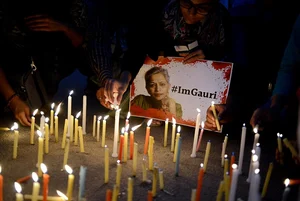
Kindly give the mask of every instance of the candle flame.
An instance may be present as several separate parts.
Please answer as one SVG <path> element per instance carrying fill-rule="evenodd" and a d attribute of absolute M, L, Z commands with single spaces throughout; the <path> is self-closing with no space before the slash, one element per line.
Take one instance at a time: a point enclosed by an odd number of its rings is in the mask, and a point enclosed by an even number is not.
<path fill-rule="evenodd" d="M 245 123 L 243 123 L 243 127 L 245 127 Z"/>
<path fill-rule="evenodd" d="M 178 126 L 177 129 L 177 133 L 180 133 L 181 130 L 181 126 Z"/>
<path fill-rule="evenodd" d="M 201 122 L 201 127 L 204 128 L 204 121 Z"/>
<path fill-rule="evenodd" d="M 2 171 L 2 166 L 0 164 L 0 175 Z"/>
<path fill-rule="evenodd" d="M 39 109 L 35 109 L 33 112 L 33 116 L 35 116 L 37 114 L 38 110 Z"/>
<path fill-rule="evenodd" d="M 14 186 L 16 191 L 18 192 L 16 193 L 21 193 L 22 191 L 22 185 L 21 187 L 20 183 L 16 182 L 14 182 Z"/>
<path fill-rule="evenodd" d="M 55 114 L 56 117 L 60 111 L 61 106 L 61 102 L 57 107 Z"/>
<path fill-rule="evenodd" d="M 282 136 L 284 135 L 280 134 L 280 138 L 284 137 Z"/>
<path fill-rule="evenodd" d="M 214 101 L 213 102 L 212 100 L 211 105 L 214 106 Z"/>
<path fill-rule="evenodd" d="M 39 137 L 42 137 L 42 132 L 39 130 L 37 130 L 37 133 Z"/>
<path fill-rule="evenodd" d="M 147 124 L 148 128 L 151 124 L 153 119 L 149 119 L 151 120 L 148 120 Z"/>
<path fill-rule="evenodd" d="M 40 113 L 43 117 L 44 113 L 43 110 L 42 112 L 41 110 Z"/>
<path fill-rule="evenodd" d="M 255 154 L 255 150 L 253 148 L 251 151 L 252 154 Z"/>
<path fill-rule="evenodd" d="M 41 165 L 41 169 L 44 174 L 47 173 L 47 166 L 43 163 L 41 163 L 40 167 Z"/>
<path fill-rule="evenodd" d="M 284 136 L 282 134 L 278 133 L 277 132 L 277 137 L 282 138 Z"/>
<path fill-rule="evenodd" d="M 129 119 L 131 115 L 131 113 L 129 111 L 127 114 L 127 119 Z"/>
<path fill-rule="evenodd" d="M 117 160 L 117 164 L 120 164 L 120 160 Z"/>
<path fill-rule="evenodd" d="M 121 133 L 123 134 L 125 132 L 125 128 L 123 127 L 122 126 Z"/>
<path fill-rule="evenodd" d="M 72 168 L 68 165 L 65 165 L 65 171 L 66 169 L 67 173 L 72 174 L 73 172 Z"/>
<path fill-rule="evenodd" d="M 256 135 L 258 131 L 258 125 L 256 125 L 253 129 L 253 131 Z"/>
<path fill-rule="evenodd" d="M 65 194 L 58 190 L 56 190 L 56 191 L 58 195 L 59 196 L 63 199 L 66 200 L 68 200 L 68 198 Z"/>
<path fill-rule="evenodd" d="M 77 120 L 80 116 L 81 114 L 81 111 L 79 111 L 76 115 Z"/>
<path fill-rule="evenodd" d="M 103 120 L 106 120 L 109 116 L 110 115 L 106 115 Z"/>
<path fill-rule="evenodd" d="M 137 125 L 131 128 L 132 131 L 134 131 L 142 125 L 140 124 L 138 125 Z"/>
<path fill-rule="evenodd" d="M 258 156 L 257 155 L 253 155 L 252 160 L 253 162 L 257 162 L 258 160 Z"/>
<path fill-rule="evenodd" d="M 69 93 L 69 96 L 71 96 L 74 92 L 72 89 Z"/>
<path fill-rule="evenodd" d="M 172 119 L 173 125 L 176 124 L 176 120 L 173 116 Z"/>
<path fill-rule="evenodd" d="M 286 187 L 290 184 L 290 178 L 289 180 L 288 178 L 284 180 L 284 183 Z"/>
<path fill-rule="evenodd" d="M 204 164 L 203 166 L 203 162 L 202 164 L 201 162 L 200 167 L 203 168 Z"/>
<path fill-rule="evenodd" d="M 200 112 L 202 111 L 198 108 L 196 109 L 199 114 Z"/>
<path fill-rule="evenodd" d="M 169 119 L 167 117 L 166 119 L 166 123 L 168 123 Z"/>
<path fill-rule="evenodd" d="M 99 116 L 98 119 L 99 122 L 102 118 L 102 116 Z"/>
<path fill-rule="evenodd" d="M 237 164 L 232 164 L 232 168 L 235 169 L 237 169 L 238 165 L 237 167 Z"/>
<path fill-rule="evenodd" d="M 105 145 L 104 148 L 107 148 L 107 145 Z"/>
<path fill-rule="evenodd" d="M 225 160 L 228 156 L 226 153 L 224 156 Z"/>
<path fill-rule="evenodd" d="M 15 121 L 13 125 L 11 128 L 11 130 L 17 130 L 18 129 L 18 125 Z"/>
<path fill-rule="evenodd" d="M 51 105 L 51 109 L 54 109 L 55 105 L 55 103 L 52 103 Z"/>
<path fill-rule="evenodd" d="M 259 147 L 260 145 L 260 143 L 256 143 L 256 147 Z"/>
<path fill-rule="evenodd" d="M 34 182 L 37 182 L 38 180 L 38 176 L 36 172 L 32 172 L 32 178 Z"/>
<path fill-rule="evenodd" d="M 129 126 L 129 124 L 127 124 L 125 128 L 125 132 L 128 132 Z"/>
<path fill-rule="evenodd" d="M 255 169 L 254 173 L 257 174 L 259 174 L 260 170 L 261 169 L 256 168 L 258 169 Z"/>
<path fill-rule="evenodd" d="M 47 116 L 45 119 L 45 123 L 48 123 L 49 122 L 49 118 Z"/>

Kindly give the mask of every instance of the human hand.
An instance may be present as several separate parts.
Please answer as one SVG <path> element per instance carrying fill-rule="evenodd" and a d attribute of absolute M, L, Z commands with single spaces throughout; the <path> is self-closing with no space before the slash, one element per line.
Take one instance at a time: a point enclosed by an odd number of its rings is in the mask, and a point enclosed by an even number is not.
<path fill-rule="evenodd" d="M 231 121 L 233 117 L 232 116 L 231 110 L 224 104 L 214 104 L 215 108 L 218 118 L 220 125 L 225 124 Z M 217 130 L 216 120 L 214 117 L 213 111 L 211 105 L 207 110 L 206 116 L 205 127 L 206 128 L 212 130 Z"/>
<path fill-rule="evenodd" d="M 31 125 L 30 110 L 29 106 L 23 101 L 18 97 L 16 97 L 10 102 L 9 106 L 11 110 L 14 114 L 15 118 L 24 126 L 29 126 Z"/>
<path fill-rule="evenodd" d="M 64 31 L 66 27 L 64 24 L 51 18 L 51 17 L 44 15 L 34 15 L 25 18 L 25 25 L 32 31 L 38 31 L 53 32 L 57 32 Z"/>
<path fill-rule="evenodd" d="M 194 51 L 190 53 L 189 53 L 185 56 L 184 57 L 183 63 L 185 64 L 194 62 L 198 60 L 205 59 L 205 57 L 204 52 L 200 49 L 195 51 Z"/>

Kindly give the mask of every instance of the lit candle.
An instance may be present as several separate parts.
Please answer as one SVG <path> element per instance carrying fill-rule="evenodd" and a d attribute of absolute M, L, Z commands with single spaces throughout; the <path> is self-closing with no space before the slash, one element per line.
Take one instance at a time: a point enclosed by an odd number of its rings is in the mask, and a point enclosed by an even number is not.
<path fill-rule="evenodd" d="M 63 167 L 62 169 L 64 169 L 64 168 L 66 164 L 67 166 L 69 153 L 70 141 L 68 137 L 66 140 L 66 145 L 64 151 Z"/>
<path fill-rule="evenodd" d="M 164 181 L 163 170 L 159 169 L 159 187 L 162 191 L 164 188 Z"/>
<path fill-rule="evenodd" d="M 147 154 L 148 150 L 149 141 L 150 131 L 150 126 L 152 122 L 152 119 L 150 119 L 149 121 L 148 119 L 146 130 L 145 139 L 144 150 L 144 154 Z"/>
<path fill-rule="evenodd" d="M 16 195 L 16 201 L 23 201 L 24 199 L 23 194 L 20 192 L 22 192 L 22 188 L 20 184 L 18 182 L 14 182 L 14 186 L 17 192 Z M 2 201 L 2 199 L 0 200 Z"/>
<path fill-rule="evenodd" d="M 175 163 L 177 158 L 178 150 L 178 146 L 180 135 L 180 131 L 181 127 L 179 125 L 177 128 L 177 132 L 176 136 L 175 145 L 173 157 L 173 162 Z"/>
<path fill-rule="evenodd" d="M 67 135 L 68 125 L 68 119 L 65 119 L 64 130 L 63 131 L 62 146 L 61 146 L 63 150 L 65 148 L 65 144 Z"/>
<path fill-rule="evenodd" d="M 117 163 L 117 171 L 116 180 L 116 184 L 119 188 L 120 187 L 121 181 L 122 166 L 120 162 L 120 160 L 118 160 Z"/>
<path fill-rule="evenodd" d="M 14 137 L 13 152 L 13 159 L 16 159 L 17 157 L 18 147 L 19 133 L 18 128 L 18 124 L 15 122 L 11 130 L 14 130 Z"/>
<path fill-rule="evenodd" d="M 156 197 L 157 189 L 158 174 L 158 168 L 156 167 L 154 167 L 153 172 L 153 177 L 152 181 L 153 179 L 152 184 L 152 196 L 155 197 Z"/>
<path fill-rule="evenodd" d="M 130 148 L 130 160 L 134 159 L 133 158 L 134 150 L 134 132 L 137 128 L 141 126 L 141 124 L 133 127 L 132 128 L 130 132 L 130 146 L 129 144 Z"/>
<path fill-rule="evenodd" d="M 59 127 L 58 118 L 58 114 L 60 110 L 61 103 L 60 103 L 57 108 L 55 114 L 54 121 L 55 119 L 54 127 L 55 125 L 55 131 L 54 129 L 55 135 L 55 142 L 58 142 L 58 125 Z"/>
<path fill-rule="evenodd" d="M 254 134 L 255 132 L 253 144 L 253 149 L 255 150 L 256 145 L 259 141 L 260 134 L 258 132 L 258 127 L 255 127 L 253 130 Z"/>
<path fill-rule="evenodd" d="M 93 115 L 93 125 L 92 134 L 94 138 L 96 134 L 96 115 Z"/>
<path fill-rule="evenodd" d="M 38 169 L 38 176 L 41 177 L 42 175 L 41 167 L 41 163 L 43 163 L 43 159 L 44 147 L 44 138 L 42 136 L 42 132 L 39 130 L 37 130 L 37 133 L 39 137 L 38 140 L 38 161 L 37 165 Z"/>
<path fill-rule="evenodd" d="M 68 200 L 72 200 L 73 189 L 74 183 L 74 175 L 72 173 L 73 171 L 71 167 L 67 165 L 65 165 L 65 169 L 69 175 L 68 174 L 68 179 L 67 194 Z"/>
<path fill-rule="evenodd" d="M 207 169 L 207 167 L 208 161 L 210 153 L 211 145 L 210 139 L 207 143 L 205 154 L 204 162 L 204 166 L 203 167 L 205 173 Z"/>
<path fill-rule="evenodd" d="M 85 194 L 85 189 L 86 173 L 87 167 L 83 166 L 80 166 L 79 179 L 79 201 L 83 198 L 84 198 Z"/>
<path fill-rule="evenodd" d="M 113 150 L 112 157 L 118 157 L 117 148 L 118 139 L 119 133 L 119 123 L 120 113 L 121 109 L 117 109 L 115 112 L 115 117 L 114 132 Z"/>
<path fill-rule="evenodd" d="M 120 136 L 119 151 L 118 159 L 121 161 L 122 159 L 123 150 L 124 142 L 124 136 L 122 131 L 122 134 Z M 123 132 L 124 128 L 123 126 L 122 130 Z"/>
<path fill-rule="evenodd" d="M 288 201 L 288 199 L 290 191 L 290 186 L 289 188 L 290 180 L 289 179 L 285 179 L 284 184 L 285 184 L 285 188 L 282 196 L 282 201 Z"/>
<path fill-rule="evenodd" d="M 32 197 L 32 201 L 38 201 L 38 197 L 40 189 L 40 183 L 38 181 L 38 175 L 34 172 L 32 172 L 32 178 L 34 182 L 33 182 Z"/>
<path fill-rule="evenodd" d="M 34 110 L 34 111 L 31 118 L 31 125 L 30 140 L 30 144 L 34 144 L 34 134 L 35 128 L 34 130 L 35 124 L 35 116 L 38 111 L 38 109 Z"/>
<path fill-rule="evenodd" d="M 226 153 L 224 156 L 224 173 L 223 177 L 225 178 L 226 175 L 229 170 L 229 165 L 228 156 Z"/>
<path fill-rule="evenodd" d="M 298 154 L 296 150 L 293 146 L 286 137 L 285 139 L 284 137 L 283 141 L 285 145 L 290 151 L 292 155 L 293 158 L 298 156 Z"/>
<path fill-rule="evenodd" d="M 142 182 L 146 182 L 147 180 L 147 174 L 146 161 L 146 157 L 144 154 L 142 164 Z"/>
<path fill-rule="evenodd" d="M 128 132 L 129 124 L 127 124 L 126 128 L 125 126 L 124 139 L 124 148 L 123 161 L 126 162 L 127 162 L 128 154 Z"/>
<path fill-rule="evenodd" d="M 125 127 L 124 125 L 125 129 L 128 124 L 129 126 L 129 120 L 131 113 L 129 112 L 128 111 L 127 116 L 125 122 Z"/>
<path fill-rule="evenodd" d="M 201 124 L 201 128 L 200 135 L 198 140 L 196 152 L 197 151 L 201 150 L 200 149 L 200 147 L 201 143 L 204 130 L 204 121 L 202 121 Z"/>
<path fill-rule="evenodd" d="M 128 193 L 127 197 L 127 201 L 132 201 L 133 199 L 133 179 L 130 177 L 128 177 L 128 182 L 127 195 Z"/>
<path fill-rule="evenodd" d="M 148 161 L 149 166 L 149 170 L 153 170 L 153 164 L 154 166 L 153 159 L 153 152 L 154 138 L 153 136 L 150 136 L 149 141 L 149 150 L 148 154 L 149 162 Z"/>
<path fill-rule="evenodd" d="M 265 180 L 263 188 L 261 195 L 261 196 L 263 199 L 266 195 L 269 183 L 273 169 L 273 163 L 270 163 L 268 169 Z"/>
<path fill-rule="evenodd" d="M 69 125 L 70 127 L 67 129 L 69 130 L 68 135 L 70 137 L 70 141 L 73 142 L 74 140 L 73 133 L 74 135 L 74 116 L 72 115 L 70 115 L 70 118 L 69 122 L 70 120 Z"/>
<path fill-rule="evenodd" d="M 49 119 L 47 116 L 45 119 L 45 152 L 46 154 L 49 153 L 49 125 L 48 123 Z"/>
<path fill-rule="evenodd" d="M 137 168 L 137 164 L 138 150 L 138 143 L 134 143 L 134 147 L 133 160 L 133 176 L 136 176 Z"/>
<path fill-rule="evenodd" d="M 69 136 L 70 138 L 71 133 L 72 121 L 71 121 L 72 105 L 72 98 L 71 94 L 72 95 L 74 91 L 72 89 L 69 93 L 68 100 L 68 108 L 67 113 L 68 117 L 67 115 L 68 123 L 68 131 L 67 136 Z"/>
<path fill-rule="evenodd" d="M 178 176 L 179 174 L 179 167 L 180 157 L 181 149 L 182 139 L 180 136 L 178 139 L 178 143 L 177 156 L 175 170 L 175 176 Z"/>
<path fill-rule="evenodd" d="M 238 166 L 239 174 L 242 174 L 243 156 L 244 157 L 245 142 L 246 138 L 246 130 L 247 130 L 244 122 L 242 129 L 241 137 L 240 148 L 239 157 Z"/>
<path fill-rule="evenodd" d="M 107 145 L 105 145 L 105 160 L 104 173 L 105 177 L 104 175 L 104 183 L 108 183 L 109 181 L 109 147 L 108 149 Z"/>
<path fill-rule="evenodd" d="M 169 120 L 167 117 L 165 121 L 164 136 L 164 147 L 168 146 L 167 145 L 168 133 L 168 128 Z"/>
<path fill-rule="evenodd" d="M 229 196 L 229 201 L 235 201 L 236 193 L 238 178 L 239 173 L 237 168 L 239 167 L 235 164 L 232 164 L 232 168 L 231 166 L 232 172 L 232 176 L 230 177 L 232 177 Z"/>
<path fill-rule="evenodd" d="M 260 158 L 261 152 L 260 143 L 257 143 L 256 146 L 255 151 L 255 153 L 258 157 L 258 161 Z"/>
<path fill-rule="evenodd" d="M 78 145 L 78 136 L 79 138 L 78 129 L 78 118 L 80 117 L 81 113 L 81 111 L 77 113 L 75 117 L 75 121 L 74 132 L 74 145 Z"/>
<path fill-rule="evenodd" d="M 102 137 L 101 146 L 104 147 L 105 145 L 106 131 L 106 121 L 109 116 L 110 115 L 106 115 L 103 119 L 102 128 Z"/>
<path fill-rule="evenodd" d="M 53 103 L 51 104 L 50 117 L 50 134 L 54 134 L 54 111 L 55 103 Z"/>
<path fill-rule="evenodd" d="M 196 121 L 195 124 L 196 122 L 194 133 L 194 137 L 192 151 L 191 157 L 195 158 L 196 156 L 196 152 L 197 146 L 196 148 L 197 144 L 199 131 L 201 116 L 200 110 L 201 109 L 197 108 L 197 112 L 198 112 L 196 117 Z"/>
<path fill-rule="evenodd" d="M 2 168 L 0 164 L 0 201 L 3 201 L 3 177 L 1 173 L 2 172 Z"/>
<path fill-rule="evenodd" d="M 59 199 L 65 201 L 68 200 L 68 198 L 65 194 L 58 190 L 56 190 L 56 191 L 58 195 L 61 199 Z M 48 198 L 49 198 L 49 197 L 48 196 Z M 53 196 L 53 198 L 54 198 L 54 197 Z"/>
<path fill-rule="evenodd" d="M 173 122 L 172 126 L 171 141 L 171 152 L 175 151 L 174 150 L 175 143 L 175 139 L 176 125 L 176 119 L 172 117 L 172 124 Z"/>
<path fill-rule="evenodd" d="M 86 122 L 87 106 L 87 96 L 85 95 L 83 95 L 83 105 L 82 112 L 83 110 L 82 114 L 83 112 L 82 117 L 82 124 L 83 134 L 86 134 Z"/>
<path fill-rule="evenodd" d="M 47 201 L 48 193 L 49 180 L 50 178 L 49 174 L 47 174 L 47 166 L 43 163 L 41 163 L 41 169 L 43 173 L 43 201 Z"/>
<path fill-rule="evenodd" d="M 215 104 L 214 106 L 214 101 L 212 101 L 211 104 L 212 111 L 215 119 L 216 127 L 217 125 L 217 130 L 220 131 L 221 130 L 219 121 L 218 117 L 216 113 Z"/>
<path fill-rule="evenodd" d="M 100 140 L 100 128 L 102 116 L 99 116 L 97 122 L 97 126 L 96 137 L 96 141 L 99 142 Z"/>
<path fill-rule="evenodd" d="M 224 165 L 224 156 L 225 154 L 228 141 L 228 135 L 227 133 L 224 139 L 224 141 L 222 145 L 221 158 L 221 164 L 223 168 Z"/>
<path fill-rule="evenodd" d="M 79 139 L 80 145 L 80 152 L 85 152 L 84 145 L 83 134 L 82 127 L 80 126 L 78 126 Z"/>
<path fill-rule="evenodd" d="M 40 128 L 39 128 L 43 135 L 44 135 L 44 131 L 45 119 L 44 112 L 42 111 L 39 113 L 41 114 L 40 121 Z"/>
<path fill-rule="evenodd" d="M 249 171 L 247 182 L 250 183 L 251 183 L 252 179 L 252 176 L 255 169 L 259 168 L 258 156 L 254 153 L 256 152 L 253 152 L 252 159 L 250 166 Z"/>
<path fill-rule="evenodd" d="M 253 176 L 252 177 L 250 186 L 249 191 L 248 199 L 249 201 L 252 200 L 261 200 L 261 196 L 259 194 L 260 181 L 260 177 L 259 173 L 260 171 L 259 169 L 255 169 L 253 172 Z"/>
<path fill-rule="evenodd" d="M 196 201 L 199 201 L 200 199 L 202 187 L 204 174 L 204 167 L 203 163 L 200 164 L 200 168 L 199 170 L 197 183 L 196 196 Z"/>

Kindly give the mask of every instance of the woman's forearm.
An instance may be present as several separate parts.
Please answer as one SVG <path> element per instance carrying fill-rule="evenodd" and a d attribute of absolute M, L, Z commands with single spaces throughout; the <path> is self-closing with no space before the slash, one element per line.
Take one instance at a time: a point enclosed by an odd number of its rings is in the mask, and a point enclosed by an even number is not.
<path fill-rule="evenodd" d="M 4 96 L 5 100 L 8 100 L 11 96 L 15 94 L 15 92 L 10 85 L 3 70 L 0 67 L 0 93 Z"/>
<path fill-rule="evenodd" d="M 63 30 L 64 34 L 70 39 L 73 46 L 75 47 L 79 47 L 83 42 L 83 38 L 82 34 L 79 33 L 79 32 L 72 28 L 66 25 Z"/>

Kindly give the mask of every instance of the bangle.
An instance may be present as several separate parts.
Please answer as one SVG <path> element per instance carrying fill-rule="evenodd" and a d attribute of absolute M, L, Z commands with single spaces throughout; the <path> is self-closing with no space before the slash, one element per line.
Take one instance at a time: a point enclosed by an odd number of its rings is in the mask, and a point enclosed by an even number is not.
<path fill-rule="evenodd" d="M 19 96 L 19 94 L 17 93 L 15 93 L 11 96 L 10 97 L 7 101 L 7 107 L 11 106 L 10 105 L 10 104 L 15 97 Z"/>

